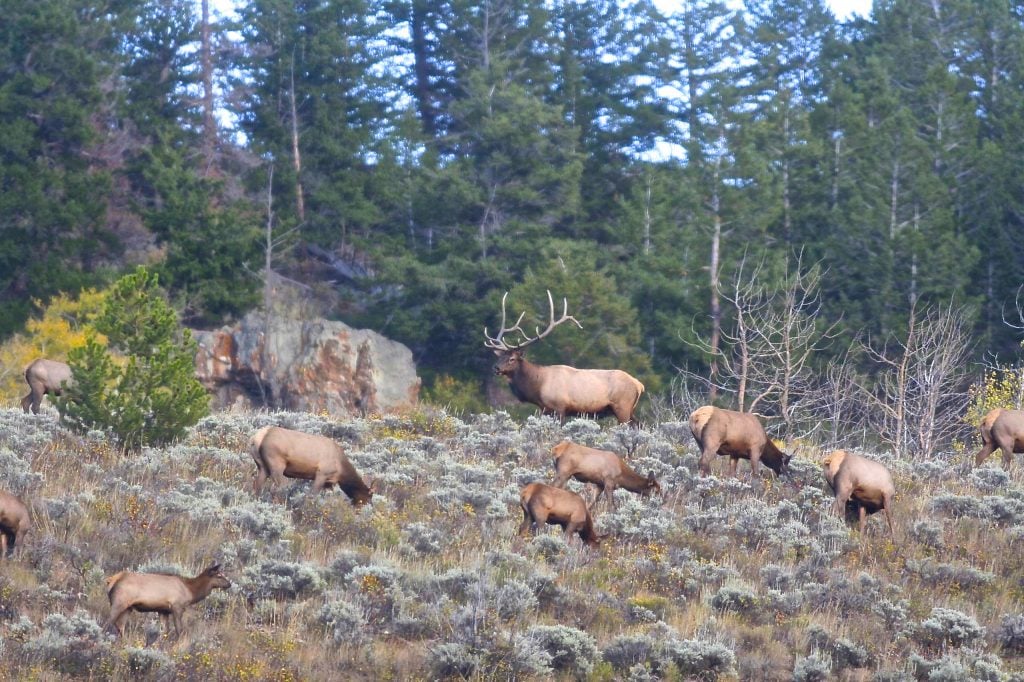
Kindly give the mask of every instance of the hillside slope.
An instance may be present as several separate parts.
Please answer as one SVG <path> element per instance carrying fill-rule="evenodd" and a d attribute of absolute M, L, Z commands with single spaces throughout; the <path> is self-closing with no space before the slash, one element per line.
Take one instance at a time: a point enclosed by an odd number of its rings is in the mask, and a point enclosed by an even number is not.
<path fill-rule="evenodd" d="M 745 679 L 1024 679 L 1024 486 L 1018 469 L 1009 476 L 991 465 L 972 472 L 959 457 L 916 464 L 880 457 L 895 471 L 897 542 L 891 541 L 880 518 L 871 518 L 866 540 L 827 512 L 831 502 L 813 452 L 796 453 L 790 477 L 748 485 L 745 463 L 738 480 L 697 476 L 695 446 L 683 419 L 640 430 L 534 417 L 519 425 L 502 413 L 459 418 L 425 412 L 340 423 L 298 413 L 217 415 L 200 422 L 183 444 L 122 458 L 99 433 L 81 439 L 57 428 L 52 411 L 36 417 L 0 410 L 0 486 L 28 499 L 37 525 L 17 560 L 0 563 L 0 678 L 49 680 L 74 675 L 104 679 L 285 680 L 372 679 Z M 595 512 L 598 531 L 612 534 L 596 552 L 551 532 L 532 539 L 513 538 L 519 524 L 518 491 L 527 481 L 552 479 L 549 448 L 563 438 L 624 453 L 636 470 L 656 473 L 666 493 L 664 500 L 619 491 L 615 514 L 602 501 Z M 358 470 L 380 482 L 373 504 L 357 512 L 337 490 L 309 500 L 307 482 L 293 482 L 276 500 L 251 495 L 253 465 L 245 446 L 251 431 L 271 423 L 330 436 L 345 444 Z M 115 642 L 99 631 L 108 611 L 103 578 L 125 568 L 193 574 L 214 560 L 221 561 L 235 586 L 188 609 L 181 641 L 158 640 L 159 618 L 143 613 L 129 617 L 126 642 Z"/>

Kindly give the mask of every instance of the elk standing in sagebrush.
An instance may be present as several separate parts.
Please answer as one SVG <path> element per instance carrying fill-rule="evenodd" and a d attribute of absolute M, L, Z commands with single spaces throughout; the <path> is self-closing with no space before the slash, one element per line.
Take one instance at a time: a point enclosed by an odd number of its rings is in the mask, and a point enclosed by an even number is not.
<path fill-rule="evenodd" d="M 560 525 L 564 530 L 567 543 L 573 534 L 578 533 L 582 541 L 589 546 L 597 547 L 601 539 L 594 529 L 592 517 L 584 500 L 576 493 L 533 481 L 521 490 L 520 502 L 524 517 L 517 535 L 525 537 L 533 527 L 535 533 L 545 524 Z"/>
<path fill-rule="evenodd" d="M 754 415 L 710 406 L 702 406 L 692 413 L 689 420 L 691 432 L 701 450 L 699 465 L 700 471 L 706 474 L 710 472 L 710 464 L 716 454 L 730 457 L 731 476 L 736 477 L 739 459 L 748 459 L 751 464 L 751 482 L 755 475 L 759 461 L 779 475 L 785 472 L 791 457 L 782 452 L 768 437 L 762 425 Z"/>
<path fill-rule="evenodd" d="M 614 493 L 615 488 L 622 488 L 646 496 L 653 492 L 661 494 L 661 488 L 653 473 L 649 473 L 646 477 L 636 472 L 616 453 L 584 446 L 565 440 L 555 445 L 552 451 L 556 473 L 554 487 L 563 488 L 571 477 L 581 482 L 594 484 L 599 490 L 590 509 L 594 508 L 603 491 L 611 508 L 615 510 Z"/>
<path fill-rule="evenodd" d="M 514 326 L 506 327 L 506 292 L 502 299 L 501 327 L 496 336 L 491 337 L 485 327 L 485 346 L 494 350 L 498 358 L 494 367 L 495 373 L 508 378 L 510 388 L 517 399 L 537 405 L 543 413 L 556 414 L 563 423 L 567 416 L 614 415 L 620 423 L 634 423 L 634 412 L 645 386 L 638 380 L 622 370 L 579 369 L 564 365 L 535 365 L 525 358 L 523 349 L 546 336 L 558 325 L 570 320 L 582 329 L 579 322 L 567 313 L 567 301 L 563 298 L 563 313 L 560 319 L 555 320 L 552 296 L 548 290 L 550 314 L 548 327 L 542 332 L 535 330 L 536 336 L 530 337 L 519 327 L 526 312 L 520 315 Z M 522 339 L 519 343 L 511 345 L 503 339 L 504 335 L 516 331 Z"/>
<path fill-rule="evenodd" d="M 185 608 L 206 598 L 214 589 L 228 589 L 232 585 L 221 570 L 220 564 L 215 563 L 194 578 L 186 578 L 174 575 L 155 573 L 138 573 L 122 571 L 106 579 L 108 599 L 111 605 L 111 613 L 103 628 L 107 630 L 113 629 L 119 637 L 123 637 L 126 619 L 130 611 L 160 613 L 167 631 L 168 618 L 173 618 L 176 636 L 180 637 L 182 629 L 182 615 Z"/>

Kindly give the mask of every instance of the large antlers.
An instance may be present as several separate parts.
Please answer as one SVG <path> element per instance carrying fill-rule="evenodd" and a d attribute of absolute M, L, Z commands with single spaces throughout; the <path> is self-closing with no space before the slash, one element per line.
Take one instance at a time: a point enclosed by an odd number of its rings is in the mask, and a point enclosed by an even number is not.
<path fill-rule="evenodd" d="M 495 337 L 490 336 L 486 327 L 484 329 L 485 339 L 485 346 L 496 350 L 509 351 L 522 348 L 547 336 L 555 327 L 564 322 L 571 321 L 582 329 L 582 325 L 572 316 L 567 314 L 567 299 L 563 298 L 563 312 L 561 318 L 555 321 L 553 300 L 550 290 L 546 290 L 549 301 L 550 314 L 548 327 L 541 333 L 539 328 L 535 328 L 536 336 L 531 338 L 521 329 L 520 325 L 526 313 L 522 313 L 513 327 L 506 327 L 506 301 L 508 294 L 507 290 L 502 299 L 502 309 L 501 328 Z M 502 339 L 505 333 L 518 332 L 522 339 L 520 343 L 513 345 L 509 345 Z"/>

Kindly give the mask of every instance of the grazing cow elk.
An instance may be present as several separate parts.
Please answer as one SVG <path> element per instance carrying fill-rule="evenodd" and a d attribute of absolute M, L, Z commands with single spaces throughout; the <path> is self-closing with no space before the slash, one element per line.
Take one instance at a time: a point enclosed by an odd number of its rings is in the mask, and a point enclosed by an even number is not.
<path fill-rule="evenodd" d="M 844 519 L 847 505 L 853 505 L 857 510 L 859 517 L 859 531 L 863 535 L 868 514 L 884 511 L 891 533 L 895 537 L 891 511 L 895 488 L 890 472 L 883 464 L 859 455 L 841 450 L 836 450 L 825 457 L 822 463 L 826 480 L 835 493 L 834 513 Z"/>
<path fill-rule="evenodd" d="M 24 412 L 38 413 L 44 395 L 61 396 L 64 384 L 71 382 L 71 370 L 68 364 L 62 362 L 39 358 L 30 363 L 25 371 L 25 378 L 31 391 L 22 399 L 21 404 Z"/>
<path fill-rule="evenodd" d="M 28 510 L 25 504 L 16 497 L 0 490 L 0 558 L 13 555 L 17 546 L 21 544 L 26 533 L 31 528 L 31 524 Z"/>
<path fill-rule="evenodd" d="M 205 599 L 213 589 L 227 589 L 232 585 L 221 570 L 220 565 L 215 563 L 194 578 L 185 578 L 175 575 L 155 573 L 138 573 L 122 571 L 106 579 L 108 599 L 111 605 L 110 615 L 103 629 L 115 631 L 118 636 L 123 637 L 125 622 L 130 611 L 159 613 L 163 619 L 166 631 L 169 617 L 173 617 L 176 636 L 180 637 L 182 626 L 182 615 L 185 607 Z"/>
<path fill-rule="evenodd" d="M 260 428 L 250 439 L 250 453 L 257 467 L 253 493 L 258 494 L 269 477 L 273 480 L 274 488 L 281 488 L 286 477 L 313 481 L 311 494 L 316 494 L 326 487 L 340 487 L 356 507 L 370 502 L 374 491 L 374 486 L 367 486 L 347 457 L 340 445 L 328 438 L 273 426 Z"/>
<path fill-rule="evenodd" d="M 613 452 L 587 447 L 564 440 L 552 448 L 556 473 L 554 487 L 563 488 L 571 477 L 581 482 L 594 484 L 599 490 L 590 508 L 593 509 L 603 491 L 611 508 L 615 509 L 613 491 L 620 487 L 632 492 L 647 495 L 654 491 L 661 495 L 661 487 L 652 473 L 645 477 L 635 472 L 623 459 Z"/>
<path fill-rule="evenodd" d="M 506 301 L 508 293 L 503 296 L 501 328 L 495 337 L 491 337 L 485 327 L 485 347 L 493 349 L 498 358 L 493 370 L 496 374 L 506 376 L 513 393 L 518 400 L 534 404 L 541 408 L 542 413 L 555 413 L 563 423 L 567 416 L 614 415 L 619 423 L 635 423 L 634 412 L 645 385 L 623 370 L 579 369 L 564 365 L 535 365 L 524 357 L 524 348 L 548 335 L 559 324 L 570 321 L 582 328 L 579 322 L 567 313 L 567 301 L 563 298 L 563 315 L 555 321 L 553 300 L 548 290 L 550 312 L 549 326 L 542 332 L 535 330 L 536 336 L 531 338 L 519 327 L 526 312 L 521 314 L 514 326 L 506 327 Z M 523 342 L 510 346 L 502 337 L 509 332 L 518 332 Z"/>
<path fill-rule="evenodd" d="M 595 532 L 591 515 L 583 498 L 574 492 L 536 482 L 525 485 L 521 492 L 520 501 L 524 517 L 517 535 L 525 537 L 533 526 L 535 534 L 544 524 L 559 525 L 564 529 L 566 542 L 574 533 L 578 533 L 582 541 L 589 546 L 597 547 L 601 539 Z"/>
<path fill-rule="evenodd" d="M 762 425 L 754 415 L 703 405 L 691 414 L 689 420 L 690 429 L 701 451 L 699 466 L 701 472 L 707 474 L 710 470 L 710 464 L 715 454 L 731 457 L 730 474 L 736 478 L 739 459 L 748 459 L 751 464 L 751 481 L 755 475 L 759 461 L 779 475 L 785 472 L 791 457 L 780 451 L 768 437 Z"/>
<path fill-rule="evenodd" d="M 983 446 L 975 456 L 975 465 L 980 466 L 998 447 L 1002 452 L 1002 461 L 1004 468 L 1008 468 L 1012 462 L 1014 453 L 1024 453 L 1024 411 L 996 408 L 985 415 L 979 426 Z"/>

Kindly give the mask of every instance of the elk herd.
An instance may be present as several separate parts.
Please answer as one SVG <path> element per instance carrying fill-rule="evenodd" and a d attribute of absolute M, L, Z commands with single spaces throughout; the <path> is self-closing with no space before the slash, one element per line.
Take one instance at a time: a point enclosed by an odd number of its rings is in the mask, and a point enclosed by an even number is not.
<path fill-rule="evenodd" d="M 621 370 L 578 369 L 563 365 L 535 365 L 522 356 L 524 347 L 547 336 L 557 325 L 570 321 L 580 326 L 563 305 L 563 315 L 556 321 L 551 292 L 547 292 L 551 312 L 547 328 L 531 337 L 520 327 L 525 313 L 510 327 L 506 326 L 505 301 L 503 297 L 501 328 L 493 338 L 484 328 L 485 344 L 499 356 L 493 371 L 506 378 L 516 399 L 537 405 L 543 413 L 557 415 L 561 420 L 578 415 L 611 415 L 621 423 L 635 423 L 635 408 L 645 389 L 642 383 Z M 609 508 L 615 510 L 614 491 L 620 488 L 643 496 L 664 494 L 653 473 L 638 474 L 619 454 L 563 440 L 551 448 L 554 477 L 550 483 L 533 481 L 521 489 L 520 504 L 523 516 L 517 536 L 524 536 L 547 525 L 560 525 L 567 540 L 577 534 L 586 546 L 597 547 L 603 538 L 595 530 L 593 513 L 603 493 Z M 311 481 L 311 496 L 333 486 L 342 490 L 356 508 L 371 502 L 377 483 L 364 481 L 339 444 L 327 437 L 271 426 L 258 429 L 249 440 L 249 452 L 255 465 L 253 493 L 259 496 L 269 478 L 276 493 L 287 478 Z M 212 590 L 229 588 L 231 583 L 216 563 L 194 577 L 121 571 L 105 581 L 111 611 L 104 628 L 122 636 L 127 616 L 131 611 L 160 613 L 167 627 L 172 618 L 177 636 L 181 634 L 183 609 L 207 597 Z M 730 458 L 729 473 L 736 478 L 739 459 L 749 460 L 752 482 L 761 463 L 779 476 L 786 475 L 791 458 L 775 445 L 756 416 L 708 405 L 697 408 L 689 417 L 689 427 L 699 451 L 699 472 L 706 476 L 716 455 Z M 880 462 L 838 449 L 822 459 L 823 477 L 834 493 L 833 513 L 843 518 L 847 512 L 856 512 L 863 537 L 867 515 L 883 511 L 890 533 L 895 536 L 892 513 L 895 488 L 891 474 Z M 978 466 L 996 449 L 1001 449 L 1004 467 L 1010 465 L 1013 453 L 1024 453 L 1024 411 L 994 409 L 979 424 L 983 446 L 974 459 Z M 37 413 L 44 394 L 57 395 L 71 378 L 71 369 L 64 363 L 41 359 L 32 362 L 24 373 L 31 392 L 22 400 L 23 410 Z M 0 560 L 14 555 L 32 526 L 28 506 L 13 495 L 0 490 Z M 581 495 L 566 488 L 570 478 L 597 490 L 589 506 Z M 503 339 L 508 334 L 519 336 L 515 343 Z"/>

